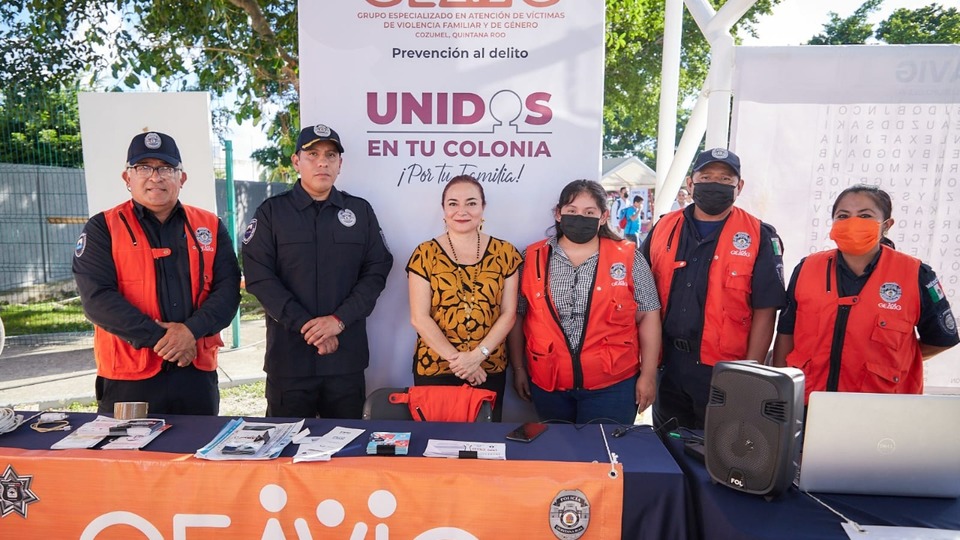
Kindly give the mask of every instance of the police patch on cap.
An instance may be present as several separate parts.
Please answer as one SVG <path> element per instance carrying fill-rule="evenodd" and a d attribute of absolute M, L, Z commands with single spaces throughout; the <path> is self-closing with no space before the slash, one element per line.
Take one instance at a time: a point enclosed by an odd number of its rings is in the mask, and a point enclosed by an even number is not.
<path fill-rule="evenodd" d="M 253 237 L 256 231 L 257 225 L 257 219 L 255 218 L 250 221 L 250 222 L 244 231 L 242 238 L 242 243 L 247 245 Z"/>
<path fill-rule="evenodd" d="M 80 234 L 76 243 L 75 248 L 75 256 L 79 258 L 83 253 L 85 249 L 86 242 L 87 236 L 85 232 Z"/>
<path fill-rule="evenodd" d="M 613 279 L 617 281 L 625 280 L 626 274 L 626 267 L 624 263 L 618 262 L 611 265 L 610 270 L 610 274 Z"/>
<path fill-rule="evenodd" d="M 711 155 L 715 158 L 720 159 L 726 159 L 729 155 L 728 150 L 721 148 L 715 148 L 711 151 Z"/>
<path fill-rule="evenodd" d="M 888 303 L 893 303 L 898 301 L 902 295 L 901 287 L 896 283 L 892 282 L 888 282 L 881 285 L 879 292 L 880 295 L 883 300 Z"/>
<path fill-rule="evenodd" d="M 213 238 L 212 233 L 209 228 L 201 227 L 196 230 L 196 236 L 199 243 L 204 246 L 209 246 L 212 242 Z"/>
<path fill-rule="evenodd" d="M 957 333 L 957 327 L 955 318 L 952 313 L 951 309 L 948 309 L 940 314 L 938 321 L 941 328 L 945 333 L 953 335 Z"/>
<path fill-rule="evenodd" d="M 549 516 L 550 527 L 555 537 L 561 540 L 577 540 L 584 534 L 588 526 L 590 517 L 590 505 L 584 493 L 579 490 L 563 490 L 558 493 L 551 504 Z"/>
<path fill-rule="evenodd" d="M 144 140 L 144 144 L 148 149 L 155 150 L 159 148 L 162 144 L 161 137 L 156 133 L 152 132 L 146 134 Z"/>
<path fill-rule="evenodd" d="M 331 133 L 331 129 L 325 125 L 321 124 L 318 124 L 314 126 L 313 130 L 316 135 L 320 137 L 329 137 Z"/>
<path fill-rule="evenodd" d="M 343 209 L 338 212 L 338 218 L 341 224 L 347 227 L 351 227 L 355 225 L 357 221 L 356 215 L 349 209 Z"/>
<path fill-rule="evenodd" d="M 733 238 L 733 244 L 736 249 L 740 250 L 744 250 L 750 247 L 752 241 L 751 237 L 748 233 L 744 232 L 736 232 Z"/>

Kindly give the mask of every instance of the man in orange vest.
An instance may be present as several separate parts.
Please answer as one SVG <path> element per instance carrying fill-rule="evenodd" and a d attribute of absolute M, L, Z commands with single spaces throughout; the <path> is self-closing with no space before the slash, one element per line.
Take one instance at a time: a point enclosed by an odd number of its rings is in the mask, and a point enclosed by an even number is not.
<path fill-rule="evenodd" d="M 699 153 L 694 163 L 692 174 L 686 178 L 686 187 L 693 197 L 694 205 L 663 215 L 641 248 L 652 269 L 662 305 L 663 350 L 657 397 L 654 406 L 654 424 L 659 427 L 675 419 L 680 426 L 703 429 L 713 367 L 718 361 L 752 359 L 763 362 L 772 341 L 776 311 L 785 305 L 781 241 L 774 228 L 733 205 L 744 185 L 740 172 L 740 158 L 726 149 L 716 148 Z"/>
<path fill-rule="evenodd" d="M 179 203 L 179 193 L 187 178 L 175 140 L 164 133 L 150 132 L 136 135 L 129 145 L 123 178 L 132 199 L 90 218 L 77 242 L 72 266 L 86 316 L 95 324 L 94 352 L 97 368 L 96 391 L 99 413 L 113 413 L 114 402 L 148 401 L 149 413 L 218 415 L 219 405 L 217 354 L 223 344 L 218 332 L 229 325 L 239 305 L 240 269 L 227 229 L 214 213 Z"/>

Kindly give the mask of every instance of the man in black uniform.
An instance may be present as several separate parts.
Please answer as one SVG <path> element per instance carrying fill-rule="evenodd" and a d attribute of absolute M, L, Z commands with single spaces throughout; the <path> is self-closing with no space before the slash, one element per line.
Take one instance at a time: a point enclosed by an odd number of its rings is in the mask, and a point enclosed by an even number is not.
<path fill-rule="evenodd" d="M 725 149 L 718 148 L 701 152 L 696 158 L 691 175 L 686 178 L 686 189 L 693 194 L 694 204 L 663 216 L 640 248 L 651 266 L 662 304 L 663 353 L 657 395 L 653 412 L 655 425 L 662 426 L 674 417 L 682 427 L 703 429 L 713 367 L 718 361 L 752 359 L 763 363 L 772 340 L 776 311 L 785 305 L 781 241 L 774 228 L 733 205 L 744 185 L 738 155 Z"/>
<path fill-rule="evenodd" d="M 97 365 L 96 394 L 100 413 L 112 413 L 115 401 L 147 401 L 150 413 L 216 415 L 220 404 L 216 367 L 217 351 L 223 345 L 218 332 L 231 323 L 239 304 L 240 270 L 231 240 L 223 223 L 213 213 L 179 203 L 178 196 L 187 176 L 182 167 L 179 150 L 173 137 L 153 131 L 135 136 L 129 145 L 126 167 L 122 176 L 133 199 L 90 218 L 78 240 L 72 267 L 86 316 L 95 324 L 94 354 Z"/>
<path fill-rule="evenodd" d="M 291 162 L 301 177 L 291 190 L 264 201 L 244 233 L 242 254 L 247 289 L 259 299 L 267 314 L 267 348 L 265 357 L 267 416 L 293 417 L 360 418 L 366 394 L 364 372 L 370 360 L 365 322 L 383 289 L 394 259 L 385 244 L 376 216 L 367 201 L 334 188 L 342 163 L 343 147 L 338 134 L 327 126 L 317 125 L 302 129 Z"/>

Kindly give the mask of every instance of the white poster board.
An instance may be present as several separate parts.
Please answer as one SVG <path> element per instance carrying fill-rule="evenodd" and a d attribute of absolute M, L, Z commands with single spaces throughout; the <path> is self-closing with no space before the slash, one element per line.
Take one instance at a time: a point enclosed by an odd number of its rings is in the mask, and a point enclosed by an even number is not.
<path fill-rule="evenodd" d="M 955 313 L 960 307 L 960 87 L 960 46 L 952 45 L 870 46 L 740 47 L 736 48 L 735 100 L 731 148 L 741 155 L 746 186 L 740 204 L 776 227 L 784 241 L 784 259 L 787 278 L 802 256 L 836 246 L 829 238 L 832 203 L 840 191 L 858 182 L 877 185 L 892 195 L 895 226 L 889 235 L 899 250 L 927 262 L 937 274 Z M 960 393 L 960 351 L 956 347 L 925 363 L 925 391 Z"/>
<path fill-rule="evenodd" d="M 409 322 L 405 264 L 416 245 L 443 232 L 441 195 L 445 182 L 457 174 L 473 174 L 483 183 L 487 201 L 484 231 L 522 248 L 544 236 L 563 185 L 577 178 L 600 180 L 604 42 L 604 2 L 600 0 L 516 0 L 454 1 L 357 0 L 332 2 L 300 1 L 301 124 L 325 123 L 340 133 L 345 151 L 338 187 L 372 202 L 396 262 L 369 325 L 372 367 L 367 370 L 368 388 L 411 385 L 415 332 Z"/>
<path fill-rule="evenodd" d="M 188 177 L 180 195 L 181 202 L 216 212 L 215 183 L 211 144 L 212 128 L 208 92 L 159 93 L 79 93 L 79 111 L 89 215 L 93 215 L 130 199 L 121 176 L 126 164 L 127 149 L 132 138 L 138 134 L 154 130 L 174 137 L 181 154 L 182 166 Z"/>

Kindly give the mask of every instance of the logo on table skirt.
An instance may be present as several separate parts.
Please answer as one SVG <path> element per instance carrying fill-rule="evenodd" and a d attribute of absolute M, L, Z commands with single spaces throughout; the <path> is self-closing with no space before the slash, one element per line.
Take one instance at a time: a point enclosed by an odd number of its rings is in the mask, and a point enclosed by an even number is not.
<path fill-rule="evenodd" d="M 24 518 L 27 518 L 28 505 L 40 500 L 30 488 L 33 479 L 32 475 L 18 475 L 11 465 L 8 465 L 0 480 L 0 518 L 4 518 L 9 514 L 15 512 Z"/>
<path fill-rule="evenodd" d="M 627 275 L 626 264 L 618 262 L 611 265 L 610 270 L 610 274 L 615 282 L 623 282 Z"/>
<path fill-rule="evenodd" d="M 589 524 L 590 514 L 590 505 L 584 493 L 579 490 L 563 490 L 556 495 L 551 504 L 549 516 L 550 525 L 555 537 L 561 540 L 577 540 L 584 534 Z"/>

